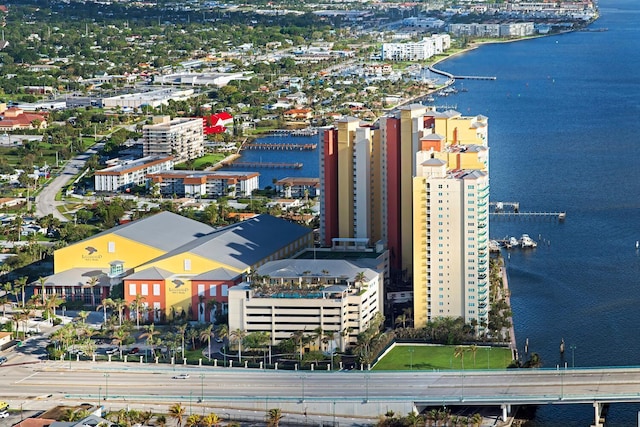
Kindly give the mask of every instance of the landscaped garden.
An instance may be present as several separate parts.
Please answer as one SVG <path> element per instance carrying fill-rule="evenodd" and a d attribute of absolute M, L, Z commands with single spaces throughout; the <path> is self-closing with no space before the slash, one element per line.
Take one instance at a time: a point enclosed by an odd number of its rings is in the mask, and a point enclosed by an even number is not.
<path fill-rule="evenodd" d="M 372 369 L 377 370 L 443 370 L 506 369 L 512 360 L 510 348 L 475 345 L 423 345 L 401 344 L 396 346 L 379 361 Z"/>

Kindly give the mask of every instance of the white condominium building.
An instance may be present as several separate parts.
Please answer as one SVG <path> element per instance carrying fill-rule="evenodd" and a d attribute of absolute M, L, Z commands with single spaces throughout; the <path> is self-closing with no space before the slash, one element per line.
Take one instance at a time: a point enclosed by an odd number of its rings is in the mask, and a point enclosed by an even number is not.
<path fill-rule="evenodd" d="M 435 55 L 442 53 L 451 46 L 451 37 L 447 34 L 437 34 L 417 42 L 399 43 L 384 43 L 382 47 L 382 60 L 390 60 L 399 61 L 403 60 L 410 61 L 418 61 L 427 59 Z"/>
<path fill-rule="evenodd" d="M 195 159 L 204 155 L 204 147 L 203 122 L 202 118 L 176 118 L 172 120 L 168 116 L 154 117 L 154 124 L 143 126 L 143 152 L 145 156 L 156 155 L 173 155 L 177 164 L 190 159 Z"/>

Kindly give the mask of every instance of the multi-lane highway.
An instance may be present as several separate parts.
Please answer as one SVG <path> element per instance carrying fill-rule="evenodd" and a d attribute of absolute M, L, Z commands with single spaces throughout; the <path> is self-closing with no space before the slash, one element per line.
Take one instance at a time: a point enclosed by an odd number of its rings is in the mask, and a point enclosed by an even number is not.
<path fill-rule="evenodd" d="M 15 401 L 49 398 L 57 400 L 90 401 L 164 402 L 169 403 L 189 401 L 263 409 L 267 406 L 276 405 L 289 410 L 304 408 L 320 412 L 359 416 L 384 413 L 386 408 L 399 413 L 408 413 L 415 406 L 441 405 L 560 404 L 579 403 L 640 402 L 640 368 L 632 368 L 442 372 L 385 372 L 363 371 L 336 372 L 316 371 L 266 371 L 253 369 L 174 366 L 64 361 L 29 365 L 0 367 L 0 387 L 2 398 Z M 189 373 L 187 379 L 173 379 L 178 373 Z"/>

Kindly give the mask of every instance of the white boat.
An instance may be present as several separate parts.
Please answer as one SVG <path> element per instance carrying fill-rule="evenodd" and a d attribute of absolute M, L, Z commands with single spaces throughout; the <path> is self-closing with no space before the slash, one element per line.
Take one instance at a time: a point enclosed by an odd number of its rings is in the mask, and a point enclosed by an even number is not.
<path fill-rule="evenodd" d="M 520 244 L 522 248 L 533 248 L 537 247 L 537 242 L 531 239 L 529 235 L 527 234 L 523 234 L 520 240 Z"/>
<path fill-rule="evenodd" d="M 515 247 L 519 246 L 519 242 L 516 238 L 512 236 L 512 238 L 511 236 L 508 243 L 508 247 Z"/>

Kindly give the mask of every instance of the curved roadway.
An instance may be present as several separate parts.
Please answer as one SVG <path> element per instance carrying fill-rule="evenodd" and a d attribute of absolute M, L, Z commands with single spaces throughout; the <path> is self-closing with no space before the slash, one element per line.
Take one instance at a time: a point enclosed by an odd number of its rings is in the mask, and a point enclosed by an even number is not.
<path fill-rule="evenodd" d="M 42 217 L 51 214 L 60 221 L 68 221 L 68 219 L 58 211 L 57 207 L 63 203 L 55 200 L 56 195 L 60 192 L 65 185 L 82 171 L 86 162 L 92 155 L 97 154 L 103 144 L 99 143 L 93 146 L 83 153 L 76 156 L 67 162 L 61 172 L 42 189 L 35 199 L 36 215 Z"/>

